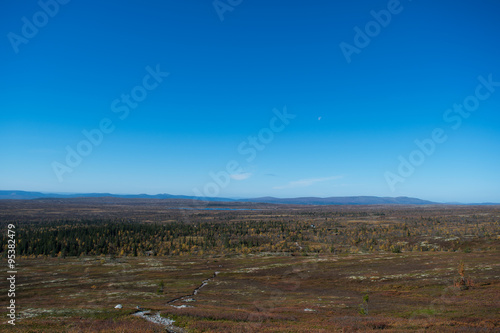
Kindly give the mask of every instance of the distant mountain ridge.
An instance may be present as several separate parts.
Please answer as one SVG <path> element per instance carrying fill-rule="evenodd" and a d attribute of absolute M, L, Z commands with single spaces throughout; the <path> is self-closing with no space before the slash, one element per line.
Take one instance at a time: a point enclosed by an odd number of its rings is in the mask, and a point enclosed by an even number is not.
<path fill-rule="evenodd" d="M 330 197 L 325 198 L 315 197 L 282 198 L 266 197 L 239 199 L 213 197 L 205 198 L 191 196 L 164 194 L 149 195 L 147 194 L 122 194 L 100 193 L 88 193 L 66 194 L 34 192 L 14 190 L 0 190 L 0 200 L 5 199 L 24 200 L 58 198 L 89 198 L 108 197 L 134 199 L 183 199 L 216 202 L 247 202 L 277 204 L 316 205 L 424 205 L 443 204 L 411 197 L 388 197 L 366 196 Z M 484 203 L 488 205 L 494 203 Z"/>
<path fill-rule="evenodd" d="M 237 201 L 229 198 L 201 198 L 193 196 L 162 194 L 151 195 L 145 194 L 122 194 L 100 193 L 78 193 L 72 194 L 50 193 L 34 192 L 14 190 L 10 191 L 6 190 L 0 190 L 0 199 L 14 199 L 23 200 L 51 198 L 77 198 L 90 197 L 94 198 L 101 197 L 109 197 L 133 199 L 135 198 L 140 199 L 188 199 L 212 201 Z"/>
<path fill-rule="evenodd" d="M 196 200 L 214 202 L 246 202 L 276 204 L 309 205 L 434 205 L 438 204 L 455 205 L 500 205 L 499 203 L 441 203 L 409 197 L 389 197 L 367 196 L 328 197 L 327 198 L 315 197 L 280 198 L 270 197 L 249 198 L 245 199 L 238 199 L 214 197 L 201 197 L 180 195 L 162 194 L 151 195 L 145 194 L 122 194 L 100 193 L 80 193 L 72 194 L 50 193 L 35 192 L 14 190 L 0 190 L 0 200 L 10 199 L 19 200 L 44 199 L 55 198 L 92 198 L 107 197 L 131 199 L 177 199 Z"/>
<path fill-rule="evenodd" d="M 279 204 L 290 204 L 313 205 L 386 205 L 391 204 L 414 205 L 419 205 L 440 204 L 438 203 L 416 198 L 404 197 L 388 197 L 366 196 L 350 196 L 348 197 L 326 197 L 328 198 L 310 197 L 286 198 L 284 199 L 269 197 L 239 200 L 242 201 L 261 202 Z"/>

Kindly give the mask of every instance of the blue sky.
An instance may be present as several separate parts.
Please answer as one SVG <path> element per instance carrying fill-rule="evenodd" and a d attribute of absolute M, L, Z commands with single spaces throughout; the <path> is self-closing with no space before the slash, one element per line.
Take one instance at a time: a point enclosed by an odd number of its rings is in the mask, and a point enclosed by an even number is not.
<path fill-rule="evenodd" d="M 202 1 L 127 1 L 107 3 L 96 1 L 25 1 L 4 0 L 0 14 L 0 94 L 0 188 L 53 192 L 81 192 L 201 194 L 228 197 L 271 197 L 372 195 L 387 196 L 410 196 L 445 202 L 500 202 L 500 47 L 498 40 L 500 4 L 495 0 L 433 2 L 429 0 L 399 1 L 292 1 L 280 2 L 238 0 Z M 436 142 L 432 133 L 437 129 L 447 139 Z M 453 105 L 465 103 L 470 110 L 454 111 Z M 426 149 L 417 147 L 415 140 L 430 143 Z M 94 133 L 94 144 L 81 131 Z M 68 164 L 68 150 L 80 155 L 71 157 Z"/>

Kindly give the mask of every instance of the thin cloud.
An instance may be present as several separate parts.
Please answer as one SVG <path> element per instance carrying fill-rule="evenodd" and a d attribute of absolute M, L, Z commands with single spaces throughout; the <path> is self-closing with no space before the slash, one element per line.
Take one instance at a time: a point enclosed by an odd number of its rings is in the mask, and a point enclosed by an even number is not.
<path fill-rule="evenodd" d="M 307 187 L 317 183 L 335 180 L 343 178 L 343 176 L 330 176 L 332 177 L 316 178 L 305 179 L 294 181 L 290 181 L 287 185 L 281 186 L 273 187 L 273 189 L 285 189 L 301 187 Z"/>
<path fill-rule="evenodd" d="M 250 178 L 252 175 L 252 173 L 246 172 L 248 173 L 232 174 L 230 175 L 231 179 L 236 180 L 244 180 Z"/>

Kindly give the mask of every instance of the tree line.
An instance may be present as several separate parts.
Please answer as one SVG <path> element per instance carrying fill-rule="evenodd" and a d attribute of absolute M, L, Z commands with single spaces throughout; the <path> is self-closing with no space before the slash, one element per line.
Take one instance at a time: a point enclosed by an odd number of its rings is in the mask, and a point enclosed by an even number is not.
<path fill-rule="evenodd" d="M 499 246 L 500 222 L 498 218 L 487 221 L 457 217 L 436 217 L 404 218 L 398 222 L 360 221 L 354 222 L 348 219 L 328 218 L 319 215 L 313 219 L 295 219 L 285 216 L 278 218 L 276 216 L 271 219 L 253 219 L 245 221 L 217 220 L 210 222 L 195 222 L 191 223 L 177 222 L 159 223 L 131 222 L 125 219 L 98 219 L 64 220 L 35 223 L 19 223 L 16 238 L 16 249 L 18 256 L 50 256 L 55 257 L 109 255 L 118 256 L 171 255 L 194 255 L 240 253 L 284 252 L 301 254 L 314 253 L 346 253 L 388 251 L 396 252 L 411 251 L 470 251 L 478 248 L 482 250 Z M 0 254 L 6 256 L 8 241 L 7 233 L 3 232 L 0 241 Z"/>

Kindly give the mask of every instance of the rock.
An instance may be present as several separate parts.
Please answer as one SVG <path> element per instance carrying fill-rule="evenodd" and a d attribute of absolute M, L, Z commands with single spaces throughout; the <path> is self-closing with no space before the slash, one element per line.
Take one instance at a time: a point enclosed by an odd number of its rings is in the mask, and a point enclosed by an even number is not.
<path fill-rule="evenodd" d="M 118 309 L 122 309 L 122 305 L 120 304 L 117 305 L 113 308 Z"/>
<path fill-rule="evenodd" d="M 191 308 L 194 306 L 190 306 L 188 305 L 183 304 L 178 306 L 172 305 L 169 306 L 179 309 L 184 308 Z"/>

